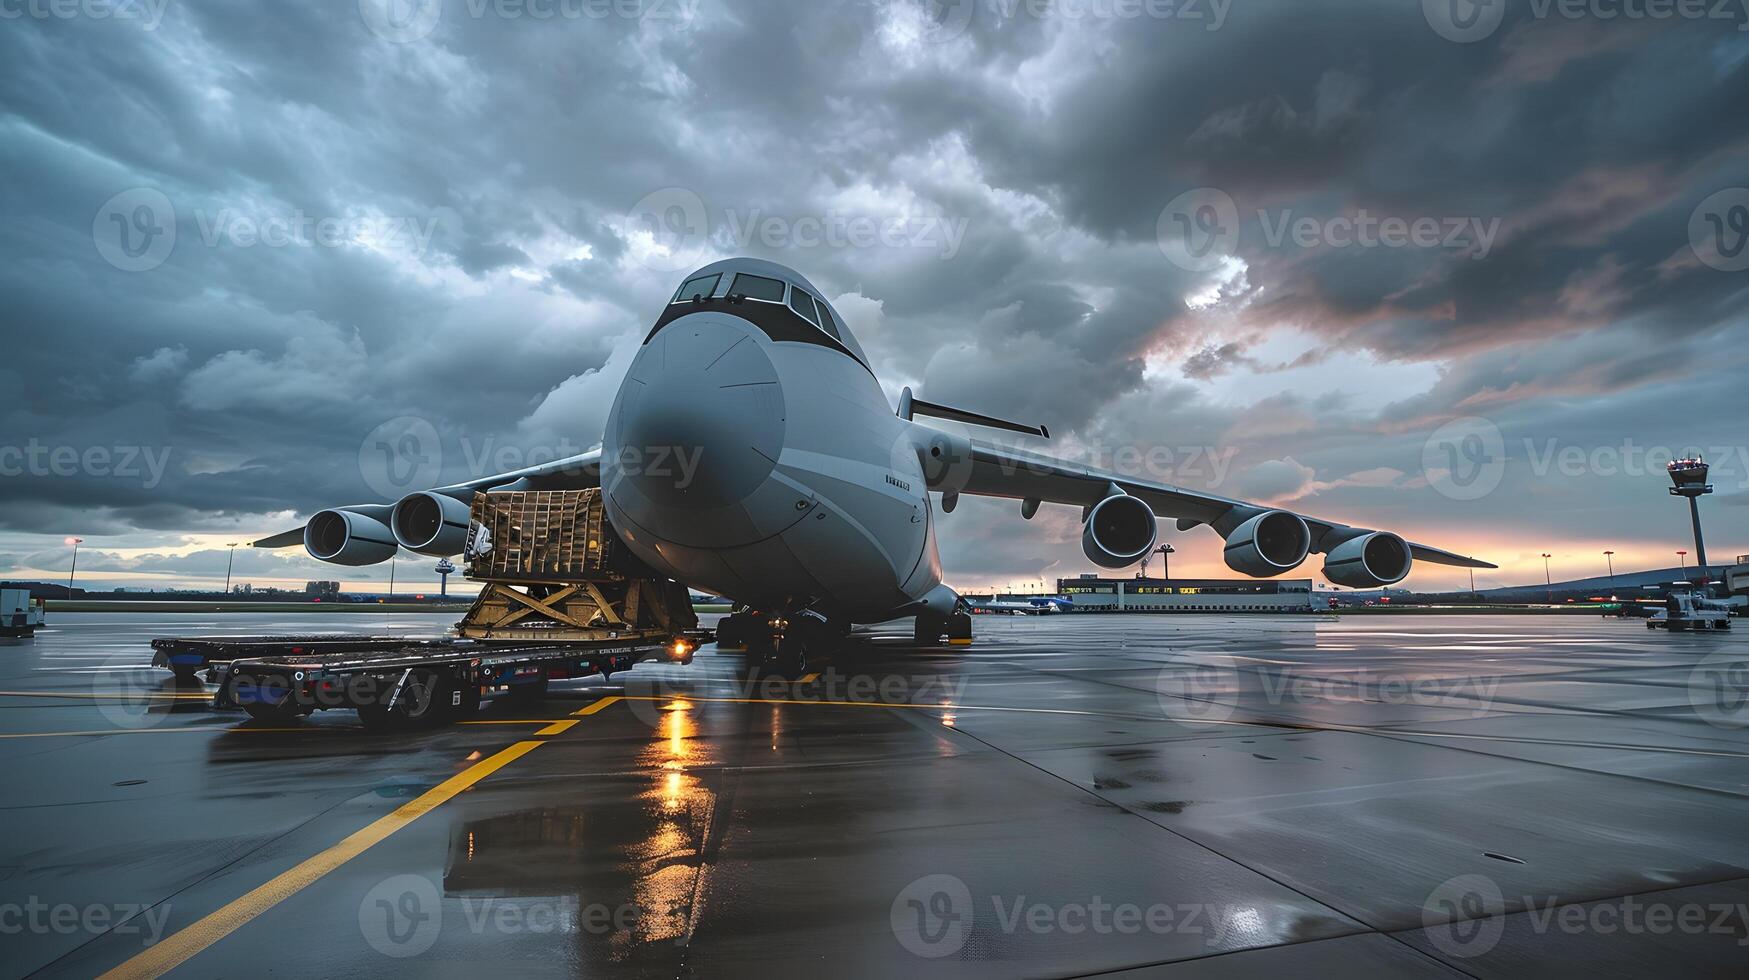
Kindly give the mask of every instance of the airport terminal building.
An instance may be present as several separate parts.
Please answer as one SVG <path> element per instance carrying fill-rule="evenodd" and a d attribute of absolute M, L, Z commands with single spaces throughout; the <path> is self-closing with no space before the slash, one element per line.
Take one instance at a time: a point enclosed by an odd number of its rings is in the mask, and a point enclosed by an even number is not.
<path fill-rule="evenodd" d="M 1282 579 L 1272 580 L 1224 579 L 1101 578 L 1092 574 L 1057 581 L 1058 594 L 1072 601 L 1075 612 L 1308 612 L 1316 610 L 1311 579 Z"/>

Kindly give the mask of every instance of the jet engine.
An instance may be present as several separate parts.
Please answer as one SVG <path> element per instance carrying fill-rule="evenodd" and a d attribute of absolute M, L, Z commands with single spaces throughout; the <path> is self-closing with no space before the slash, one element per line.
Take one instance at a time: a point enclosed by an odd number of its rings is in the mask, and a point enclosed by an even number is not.
<path fill-rule="evenodd" d="M 1304 520 L 1288 512 L 1276 510 L 1264 512 L 1245 521 L 1227 535 L 1224 553 L 1225 564 L 1236 571 L 1255 577 L 1265 577 L 1291 570 L 1301 564 L 1308 556 L 1312 542 L 1310 531 Z"/>
<path fill-rule="evenodd" d="M 1410 547 L 1404 539 L 1391 532 L 1368 531 L 1328 550 L 1322 572 L 1331 582 L 1353 588 L 1375 588 L 1398 583 L 1410 573 L 1413 561 Z"/>
<path fill-rule="evenodd" d="M 1084 554 L 1095 564 L 1103 568 L 1116 569 L 1127 567 L 1151 552 L 1157 538 L 1158 529 L 1155 515 L 1149 506 L 1138 497 L 1115 493 L 1093 506 L 1084 524 L 1082 539 Z"/>
<path fill-rule="evenodd" d="M 396 540 L 390 529 L 376 519 L 346 509 L 331 509 L 319 512 L 312 517 L 304 529 L 304 542 L 307 552 L 316 559 L 336 564 L 358 566 L 380 563 L 393 557 L 397 549 Z"/>
<path fill-rule="evenodd" d="M 391 519 L 392 533 L 401 546 L 417 553 L 434 557 L 449 557 L 464 551 L 470 522 L 470 509 L 467 503 L 438 492 L 424 491 L 406 495 L 395 505 Z"/>

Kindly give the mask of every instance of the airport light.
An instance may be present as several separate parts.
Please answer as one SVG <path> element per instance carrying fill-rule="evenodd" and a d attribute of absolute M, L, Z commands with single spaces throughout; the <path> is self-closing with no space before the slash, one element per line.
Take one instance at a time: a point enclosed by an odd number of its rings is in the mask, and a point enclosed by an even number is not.
<path fill-rule="evenodd" d="M 67 599 L 71 600 L 74 580 L 76 569 L 78 548 L 84 539 L 70 536 L 66 538 L 64 543 L 72 546 L 73 550 L 67 588 Z"/>
<path fill-rule="evenodd" d="M 1616 553 L 1612 550 L 1605 550 L 1603 553 L 1608 563 L 1609 575 L 1609 582 L 1613 588 L 1613 554 Z"/>
<path fill-rule="evenodd" d="M 225 589 L 227 596 L 230 592 L 232 574 L 232 570 L 234 563 L 234 551 L 240 544 L 234 542 L 227 545 L 229 552 L 227 566 L 227 571 Z"/>
<path fill-rule="evenodd" d="M 1685 550 L 1679 550 L 1676 552 L 1679 556 L 1679 560 L 1682 571 L 1686 581 L 1686 556 L 1688 552 Z"/>
<path fill-rule="evenodd" d="M 1549 553 L 1540 553 L 1545 562 L 1545 583 L 1547 591 L 1546 594 L 1549 602 L 1552 603 L 1552 576 L 1549 569 L 1549 559 L 1553 556 Z"/>

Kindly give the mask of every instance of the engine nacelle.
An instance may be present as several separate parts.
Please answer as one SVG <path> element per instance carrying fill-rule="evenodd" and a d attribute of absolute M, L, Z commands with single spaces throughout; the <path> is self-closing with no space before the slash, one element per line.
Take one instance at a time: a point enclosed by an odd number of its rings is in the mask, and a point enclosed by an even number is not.
<path fill-rule="evenodd" d="M 392 533 L 401 546 L 417 553 L 435 557 L 446 557 L 460 554 L 465 548 L 470 521 L 470 509 L 467 503 L 441 493 L 425 491 L 407 495 L 396 504 L 391 519 Z"/>
<path fill-rule="evenodd" d="M 1311 533 L 1304 520 L 1293 514 L 1280 510 L 1262 513 L 1242 523 L 1227 536 L 1223 558 L 1229 567 L 1244 574 L 1256 577 L 1265 577 L 1291 570 L 1302 564 L 1311 550 Z"/>
<path fill-rule="evenodd" d="M 1331 582 L 1353 588 L 1376 588 L 1397 583 L 1408 575 L 1412 567 L 1412 556 L 1409 545 L 1402 537 L 1390 532 L 1368 532 L 1351 539 L 1330 550 L 1326 556 L 1322 572 Z"/>
<path fill-rule="evenodd" d="M 1082 539 L 1084 553 L 1095 565 L 1110 569 L 1124 568 L 1138 561 L 1151 551 L 1157 538 L 1158 530 L 1155 514 L 1143 500 L 1133 496 L 1118 494 L 1107 497 L 1092 508 L 1084 525 Z"/>
<path fill-rule="evenodd" d="M 390 560 L 398 549 L 392 531 L 378 520 L 346 510 L 331 509 L 319 512 L 310 519 L 304 530 L 304 541 L 307 552 L 316 559 L 335 564 L 354 566 L 370 565 Z"/>

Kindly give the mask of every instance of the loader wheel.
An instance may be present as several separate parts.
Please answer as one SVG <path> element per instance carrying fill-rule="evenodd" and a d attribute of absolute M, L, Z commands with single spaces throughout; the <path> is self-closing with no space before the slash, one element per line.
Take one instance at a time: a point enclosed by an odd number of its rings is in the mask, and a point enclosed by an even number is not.
<path fill-rule="evenodd" d="M 452 720 L 454 716 L 451 702 L 456 680 L 450 675 L 420 668 L 409 674 L 392 706 L 383 701 L 373 700 L 359 706 L 358 711 L 361 722 L 366 729 L 375 732 L 405 731 L 432 728 Z"/>
<path fill-rule="evenodd" d="M 270 680 L 266 682 L 252 681 L 249 693 L 245 696 L 249 699 L 241 705 L 252 720 L 270 723 L 286 723 L 301 717 L 308 712 L 298 701 L 290 687 L 281 682 Z"/>

